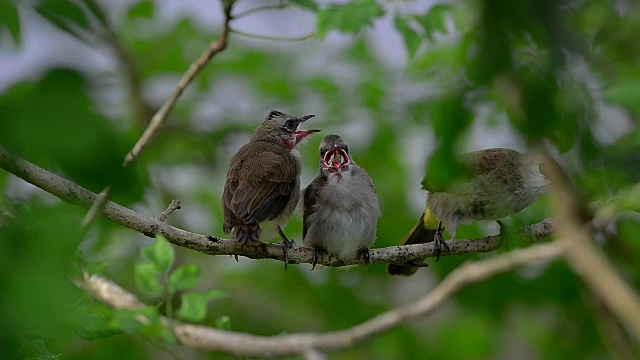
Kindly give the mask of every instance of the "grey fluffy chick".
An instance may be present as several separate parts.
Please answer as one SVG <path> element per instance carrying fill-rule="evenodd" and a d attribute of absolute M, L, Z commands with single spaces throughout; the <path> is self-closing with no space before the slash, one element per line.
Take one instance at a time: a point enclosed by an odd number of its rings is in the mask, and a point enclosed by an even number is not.
<path fill-rule="evenodd" d="M 350 156 L 348 144 L 337 135 L 327 135 L 319 147 L 319 160 L 320 174 L 304 189 L 303 202 L 303 245 L 314 249 L 313 271 L 317 263 L 319 253 L 327 253 L 343 260 L 350 260 L 358 257 L 363 259 L 368 268 L 370 260 L 370 248 L 376 240 L 376 232 L 377 220 L 381 214 L 373 182 L 365 170 L 358 166 Z"/>

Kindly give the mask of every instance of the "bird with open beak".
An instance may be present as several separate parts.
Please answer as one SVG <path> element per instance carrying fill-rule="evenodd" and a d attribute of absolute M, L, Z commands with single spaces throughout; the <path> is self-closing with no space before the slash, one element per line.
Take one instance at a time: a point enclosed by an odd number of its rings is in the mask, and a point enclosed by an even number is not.
<path fill-rule="evenodd" d="M 312 271 L 317 264 L 319 253 L 327 253 L 343 260 L 349 260 L 358 257 L 363 259 L 368 268 L 370 257 L 370 248 L 376 240 L 376 232 L 377 220 L 381 215 L 377 197 L 372 180 L 364 169 L 358 166 L 350 155 L 348 144 L 337 135 L 327 135 L 320 145 L 319 152 L 320 174 L 304 189 L 303 202 L 303 245 L 314 249 Z"/>
<path fill-rule="evenodd" d="M 541 158 L 535 155 L 523 154 L 511 149 L 493 148 L 463 154 L 460 158 L 463 171 L 460 181 L 449 184 L 438 183 L 428 175 L 422 181 L 423 188 L 429 192 L 425 210 L 418 222 L 403 241 L 403 245 L 423 243 L 435 241 L 436 255 L 438 260 L 443 247 L 450 252 L 449 246 L 444 242 L 442 233 L 445 228 L 454 241 L 459 224 L 469 224 L 474 221 L 497 221 L 501 228 L 501 234 L 506 235 L 500 219 L 519 212 L 530 206 L 546 192 L 550 183 L 545 175 L 544 166 Z M 387 270 L 389 274 L 409 276 L 425 265 L 415 261 L 408 264 L 389 264 Z"/>
<path fill-rule="evenodd" d="M 300 155 L 294 148 L 308 136 L 321 130 L 298 130 L 299 126 L 315 115 L 295 117 L 273 110 L 256 130 L 250 142 L 241 147 L 231 160 L 223 193 L 222 203 L 224 222 L 223 229 L 226 234 L 234 231 L 233 238 L 241 244 L 258 245 L 262 239 L 268 240 L 274 237 L 276 230 L 282 239 L 285 259 L 285 269 L 288 262 L 288 250 L 292 244 L 283 233 L 281 226 L 285 225 L 299 200 L 301 166 Z"/>

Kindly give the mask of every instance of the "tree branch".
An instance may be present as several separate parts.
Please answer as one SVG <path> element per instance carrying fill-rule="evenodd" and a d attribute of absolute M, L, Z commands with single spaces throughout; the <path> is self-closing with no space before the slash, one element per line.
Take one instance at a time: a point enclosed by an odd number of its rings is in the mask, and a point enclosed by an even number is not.
<path fill-rule="evenodd" d="M 102 215 L 116 223 L 151 237 L 161 234 L 173 244 L 211 255 L 238 255 L 253 259 L 271 259 L 284 261 L 282 245 L 261 242 L 258 246 L 240 245 L 235 241 L 222 239 L 190 232 L 168 225 L 157 218 L 144 215 L 110 201 L 104 204 Z M 0 167 L 39 188 L 70 204 L 89 209 L 96 200 L 96 194 L 72 182 L 58 176 L 22 159 L 16 157 L 0 146 Z M 372 249 L 371 263 L 391 263 L 400 264 L 414 260 L 420 260 L 435 256 L 435 245 L 431 243 Z M 500 235 L 472 240 L 451 240 L 447 242 L 452 251 L 445 255 L 456 255 L 489 252 L 498 249 L 501 244 Z M 310 248 L 296 246 L 288 250 L 289 263 L 313 263 L 313 252 Z M 361 264 L 364 260 L 356 259 L 345 261 L 324 254 L 319 257 L 318 263 L 327 266 L 339 267 L 349 265 Z M 549 219 L 540 224 L 529 227 L 536 236 L 550 236 L 554 227 L 548 224 Z M 550 232 L 545 233 L 540 230 L 545 228 Z"/>
<path fill-rule="evenodd" d="M 290 5 L 292 4 L 289 3 L 279 3 L 281 4 L 272 5 L 268 5 L 260 7 L 258 7 L 246 10 L 233 15 L 233 19 L 239 19 L 256 13 L 273 10 L 279 10 L 285 8 Z"/>
<path fill-rule="evenodd" d="M 256 39 L 263 40 L 275 41 L 290 42 L 301 42 L 305 41 L 310 40 L 316 37 L 316 32 L 312 32 L 306 35 L 301 36 L 297 37 L 284 37 L 265 35 L 256 34 L 244 32 L 236 29 L 230 28 L 230 32 L 238 35 Z"/>
<path fill-rule="evenodd" d="M 82 222 L 82 227 L 86 227 L 90 226 L 103 209 L 105 205 L 109 199 L 111 191 L 111 187 L 107 186 L 103 191 L 98 194 L 94 203 L 90 206 L 89 210 L 86 215 Z"/>
<path fill-rule="evenodd" d="M 232 18 L 231 13 L 234 4 L 234 0 L 223 1 L 224 7 L 224 16 L 225 18 L 222 33 L 218 39 L 212 43 L 206 50 L 188 69 L 184 74 L 170 97 L 154 115 L 140 138 L 129 153 L 125 156 L 124 167 L 136 160 L 147 145 L 167 120 L 169 112 L 173 109 L 178 99 L 195 77 L 210 61 L 214 56 L 221 52 L 226 48 L 228 41 L 228 36 L 230 31 L 229 24 Z"/>
<path fill-rule="evenodd" d="M 245 333 L 229 332 L 198 325 L 185 324 L 165 318 L 166 323 L 170 323 L 179 342 L 184 346 L 209 351 L 222 351 L 242 356 L 278 357 L 297 355 L 319 355 L 324 352 L 348 348 L 394 328 L 411 320 L 434 313 L 450 298 L 463 288 L 469 285 L 480 282 L 519 267 L 545 260 L 553 260 L 563 255 L 567 247 L 567 243 L 563 241 L 555 241 L 550 243 L 533 245 L 525 249 L 516 250 L 481 261 L 466 263 L 454 270 L 436 287 L 428 294 L 410 304 L 385 312 L 362 323 L 345 330 L 323 333 L 303 333 L 273 336 L 257 336 Z M 145 306 L 131 294 L 106 278 L 92 275 L 85 278 L 83 287 L 98 300 L 114 308 L 123 309 L 137 309 Z"/>
<path fill-rule="evenodd" d="M 582 218 L 584 205 L 579 202 L 579 196 L 569 180 L 559 167 L 554 162 L 550 162 L 554 166 L 550 166 L 551 173 L 559 216 L 559 235 L 570 245 L 570 250 L 565 255 L 568 262 L 573 270 L 618 319 L 621 323 L 626 325 L 637 341 L 640 341 L 640 296 L 622 279 L 608 260 L 594 245 L 589 228 L 590 224 L 585 224 Z"/>
<path fill-rule="evenodd" d="M 168 208 L 156 216 L 156 218 L 162 222 L 163 222 L 176 210 L 182 209 L 181 208 L 180 202 L 176 200 L 172 200 Z"/>

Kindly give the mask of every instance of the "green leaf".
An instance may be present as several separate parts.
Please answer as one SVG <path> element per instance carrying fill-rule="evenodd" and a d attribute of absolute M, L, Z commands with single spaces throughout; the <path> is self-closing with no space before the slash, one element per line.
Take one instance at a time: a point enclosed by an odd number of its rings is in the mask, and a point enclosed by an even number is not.
<path fill-rule="evenodd" d="M 142 1 L 130 9 L 127 15 L 127 19 L 136 19 L 149 18 L 153 17 L 154 9 L 154 5 L 152 1 Z"/>
<path fill-rule="evenodd" d="M 212 300 L 227 297 L 226 293 L 218 290 L 213 290 L 206 293 L 191 293 L 183 294 L 182 299 L 182 304 L 177 313 L 177 318 L 193 322 L 200 322 L 205 318 L 207 309 L 208 302 Z"/>
<path fill-rule="evenodd" d="M 25 360 L 41 360 L 56 359 L 60 358 L 61 354 L 55 355 L 49 352 L 43 340 L 41 339 L 36 339 L 26 344 L 25 347 L 20 350 L 19 358 Z"/>
<path fill-rule="evenodd" d="M 396 28 L 403 36 L 405 44 L 407 48 L 408 54 L 410 59 L 414 57 L 422 42 L 421 38 L 410 26 L 406 18 L 396 17 L 394 21 Z"/>
<path fill-rule="evenodd" d="M 159 277 L 161 274 L 156 265 L 152 263 L 144 263 L 142 264 L 136 264 L 134 270 L 134 279 L 137 287 L 145 292 L 149 295 L 153 296 L 162 294 L 163 289 L 159 281 Z"/>
<path fill-rule="evenodd" d="M 0 0 L 0 30 L 6 27 L 11 34 L 15 42 L 18 43 L 20 42 L 20 21 L 19 14 L 17 8 L 13 2 L 9 0 Z"/>
<path fill-rule="evenodd" d="M 420 74 L 441 74 L 445 71 L 453 72 L 454 68 L 460 67 L 456 63 L 457 55 L 460 53 L 458 48 L 449 44 L 445 45 L 441 44 L 435 44 L 437 45 L 429 46 L 426 50 L 416 57 L 411 65 L 410 71 Z"/>
<path fill-rule="evenodd" d="M 76 34 L 74 27 L 75 26 L 88 30 L 90 29 L 90 23 L 82 9 L 78 7 L 76 3 L 69 0 L 46 0 L 39 3 L 35 8 L 38 13 L 60 29 L 70 34 L 75 36 Z"/>
<path fill-rule="evenodd" d="M 96 0 L 82 0 L 82 1 L 90 12 L 94 16 L 98 19 L 101 24 L 106 26 L 107 24 L 107 20 L 106 15 L 102 8 L 97 4 Z"/>
<path fill-rule="evenodd" d="M 164 274 L 166 274 L 170 268 L 173 263 L 174 259 L 174 254 L 173 250 L 171 246 L 165 238 L 161 235 L 157 235 L 155 243 L 142 249 L 142 253 L 144 257 L 154 263 L 159 271 Z"/>
<path fill-rule="evenodd" d="M 605 90 L 605 98 L 609 101 L 621 105 L 637 115 L 640 115 L 640 103 L 638 100 L 638 94 L 640 94 L 640 82 L 631 76 L 629 80 L 623 80 L 614 84 Z"/>
<path fill-rule="evenodd" d="M 122 309 L 114 311 L 113 316 L 110 322 L 111 326 L 126 332 L 139 332 L 140 330 L 158 320 L 161 317 L 153 307 L 146 307 L 134 310 L 128 309 Z"/>
<path fill-rule="evenodd" d="M 178 268 L 172 272 L 169 278 L 168 285 L 168 291 L 172 294 L 178 291 L 196 288 L 200 280 L 200 269 L 197 265 L 193 264 L 189 264 Z"/>
<path fill-rule="evenodd" d="M 126 332 L 134 332 L 146 336 L 160 339 L 170 344 L 176 343 L 175 336 L 170 329 L 164 326 L 161 320 L 161 316 L 154 307 L 148 306 L 143 308 L 134 310 L 124 309 L 114 311 L 114 315 L 110 322 L 111 327 Z"/>
<path fill-rule="evenodd" d="M 122 166 L 122 160 L 136 140 L 120 129 L 100 113 L 94 101 L 88 96 L 90 85 L 89 78 L 75 71 L 59 69 L 55 69 L 46 73 L 35 83 L 31 81 L 17 84 L 6 91 L 0 99 L 0 144 L 14 153 L 35 163 L 63 173 L 65 177 L 89 189 L 99 191 L 108 186 L 112 187 L 111 200 L 124 205 L 133 203 L 141 200 L 146 186 L 146 169 L 127 167 Z M 29 145 L 24 142 L 25 135 L 30 139 Z"/>
<path fill-rule="evenodd" d="M 446 15 L 451 12 L 453 6 L 445 4 L 439 4 L 434 6 L 424 15 L 418 17 L 417 20 L 422 26 L 425 31 L 426 35 L 429 40 L 433 40 L 433 35 L 437 32 L 444 33 L 446 30 Z"/>
<path fill-rule="evenodd" d="M 82 339 L 92 341 L 98 340 L 110 337 L 119 334 L 123 334 L 122 330 L 115 328 L 110 324 L 110 320 L 113 316 L 113 310 L 103 305 L 86 303 L 75 309 L 72 315 L 72 320 L 75 326 L 75 334 Z"/>
<path fill-rule="evenodd" d="M 313 1 L 311 0 L 291 0 L 291 3 L 311 10 L 315 12 L 317 12 L 319 9 L 318 5 Z"/>
<path fill-rule="evenodd" d="M 347 33 L 357 33 L 363 29 L 366 25 L 371 25 L 374 19 L 384 15 L 383 9 L 379 6 L 375 0 L 357 0 L 343 5 L 336 6 L 332 6 L 326 9 L 318 11 L 317 20 L 317 35 L 321 40 L 329 30 L 336 30 Z"/>
<path fill-rule="evenodd" d="M 227 331 L 231 331 L 232 330 L 229 316 L 222 316 L 217 319 L 215 323 L 215 327 L 221 330 Z"/>

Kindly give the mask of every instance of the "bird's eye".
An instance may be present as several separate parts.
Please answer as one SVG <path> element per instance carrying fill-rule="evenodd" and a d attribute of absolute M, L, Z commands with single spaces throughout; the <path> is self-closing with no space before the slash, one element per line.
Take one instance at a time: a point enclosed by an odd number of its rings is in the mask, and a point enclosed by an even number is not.
<path fill-rule="evenodd" d="M 545 177 L 548 177 L 549 175 L 549 170 L 548 165 L 543 164 L 545 163 L 540 163 L 542 164 L 539 164 L 539 170 L 541 174 Z"/>
<path fill-rule="evenodd" d="M 349 148 L 346 144 L 345 146 L 342 146 L 342 148 L 348 155 L 349 151 Z"/>
<path fill-rule="evenodd" d="M 297 128 L 297 124 L 295 120 L 290 120 L 292 119 L 288 120 L 287 120 L 284 125 L 286 128 L 292 131 L 296 129 Z"/>
<path fill-rule="evenodd" d="M 327 150 L 325 149 L 321 149 L 320 151 L 320 155 L 323 159 L 324 158 L 325 154 L 326 156 Z"/>

